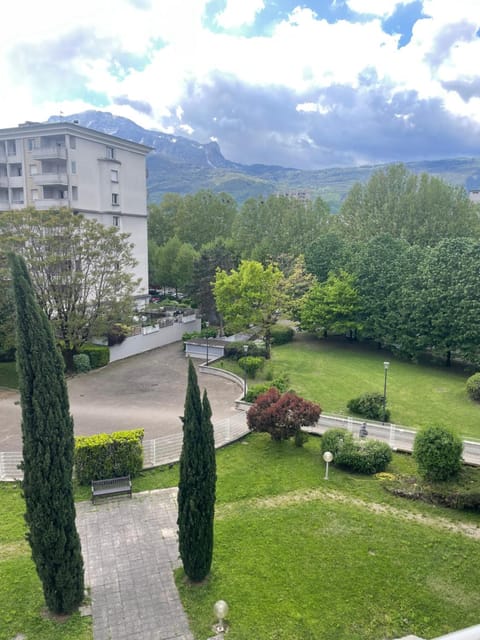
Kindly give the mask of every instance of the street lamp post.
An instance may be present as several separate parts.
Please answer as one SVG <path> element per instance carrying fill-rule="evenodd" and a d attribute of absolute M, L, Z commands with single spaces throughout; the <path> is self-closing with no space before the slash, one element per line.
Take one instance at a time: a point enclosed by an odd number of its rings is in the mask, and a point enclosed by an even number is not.
<path fill-rule="evenodd" d="M 383 364 L 384 364 L 384 384 L 383 405 L 383 423 L 385 423 L 386 419 L 386 409 L 387 387 L 387 375 L 390 362 L 385 361 Z"/>
<path fill-rule="evenodd" d="M 244 399 L 245 399 L 247 391 L 247 371 L 245 367 L 244 369 L 244 394 L 243 392 Z M 243 347 L 243 349 L 245 357 L 247 356 L 249 347 L 248 344 L 244 344 Z"/>
<path fill-rule="evenodd" d="M 210 365 L 209 364 L 209 336 L 207 332 L 206 339 L 206 366 Z M 208 333 L 209 324 L 208 320 L 207 322 L 206 320 L 205 325 Z"/>

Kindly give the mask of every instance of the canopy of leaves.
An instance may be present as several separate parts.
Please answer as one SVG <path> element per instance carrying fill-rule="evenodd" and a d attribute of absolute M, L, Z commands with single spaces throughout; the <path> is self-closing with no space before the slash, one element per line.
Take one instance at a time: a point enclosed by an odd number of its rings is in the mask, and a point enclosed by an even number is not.
<path fill-rule="evenodd" d="M 132 254 L 132 246 L 128 240 L 128 234 L 120 233 L 116 227 L 106 227 L 95 221 L 86 219 L 65 209 L 45 211 L 25 210 L 0 214 L 0 252 L 13 251 L 24 257 L 28 266 L 39 303 L 53 325 L 57 338 L 67 351 L 74 350 L 94 336 L 104 335 L 112 322 L 124 321 L 131 317 L 133 305 L 133 294 L 138 284 L 131 275 L 136 263 Z"/>
<path fill-rule="evenodd" d="M 295 436 L 302 426 L 311 426 L 317 422 L 321 413 L 321 409 L 319 405 L 304 399 L 291 392 L 281 393 L 273 386 L 265 393 L 260 395 L 247 413 L 247 423 L 250 430 L 269 433 L 272 440 L 281 441 Z"/>
<path fill-rule="evenodd" d="M 338 228 L 351 239 L 365 241 L 374 236 L 386 233 L 412 244 L 431 246 L 443 239 L 462 236 L 479 238 L 480 234 L 480 221 L 479 210 L 469 199 L 465 189 L 450 185 L 438 178 L 425 174 L 417 175 L 409 172 L 403 164 L 395 164 L 375 172 L 366 184 L 356 184 L 350 191 L 341 208 L 338 218 Z"/>

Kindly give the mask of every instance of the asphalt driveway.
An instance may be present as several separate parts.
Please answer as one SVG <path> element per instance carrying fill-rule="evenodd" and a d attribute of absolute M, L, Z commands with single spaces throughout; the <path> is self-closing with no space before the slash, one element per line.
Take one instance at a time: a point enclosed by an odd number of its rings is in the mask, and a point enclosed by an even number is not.
<path fill-rule="evenodd" d="M 114 363 L 102 369 L 76 376 L 68 380 L 70 407 L 75 422 L 75 435 L 86 435 L 141 427 L 145 429 L 145 440 L 172 433 L 181 432 L 181 422 L 179 418 L 183 413 L 186 387 L 188 362 L 184 354 L 181 341 L 167 346 Z M 21 451 L 21 414 L 18 392 L 0 390 L 0 451 Z M 214 422 L 234 413 L 234 400 L 241 395 L 241 390 L 232 382 L 219 377 L 199 374 L 199 384 L 202 392 L 205 387 L 212 406 Z"/>

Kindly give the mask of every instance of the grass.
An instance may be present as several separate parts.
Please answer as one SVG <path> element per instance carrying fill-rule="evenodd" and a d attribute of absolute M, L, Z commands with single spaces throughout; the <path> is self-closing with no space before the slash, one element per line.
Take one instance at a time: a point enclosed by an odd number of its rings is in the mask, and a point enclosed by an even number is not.
<path fill-rule="evenodd" d="M 18 380 L 16 370 L 16 366 L 15 362 L 0 362 L 0 387 L 12 388 L 14 389 L 18 388 Z"/>
<path fill-rule="evenodd" d="M 291 343 L 273 348 L 272 365 L 274 373 L 287 372 L 292 388 L 301 395 L 320 404 L 324 413 L 348 414 L 347 404 L 349 400 L 368 391 L 375 391 L 383 394 L 384 378 L 383 362 L 387 359 L 390 363 L 387 381 L 387 404 L 391 411 L 391 421 L 396 424 L 416 428 L 434 424 L 449 427 L 464 438 L 480 439 L 480 404 L 470 400 L 464 387 L 469 374 L 438 366 L 416 364 L 400 360 L 385 352 L 363 345 L 331 340 L 298 337 Z"/>
<path fill-rule="evenodd" d="M 45 617 L 45 606 L 42 589 L 30 553 L 30 548 L 25 539 L 25 529 L 23 517 L 24 504 L 20 489 L 14 484 L 0 482 L 0 640 L 11 640 L 18 634 L 23 634 L 27 639 L 44 640 L 92 640 L 91 617 L 82 617 L 77 613 L 62 622 Z"/>
<path fill-rule="evenodd" d="M 312 437 L 302 450 L 289 443 L 273 443 L 265 434 L 256 434 L 218 453 L 218 470 L 214 560 L 210 578 L 201 586 L 191 586 L 185 581 L 182 570 L 177 571 L 177 583 L 196 638 L 208 637 L 213 623 L 212 606 L 217 599 L 225 599 L 229 604 L 230 640 L 246 640 L 255 636 L 266 640 L 358 640 L 400 637 L 409 633 L 430 637 L 478 623 L 477 612 L 480 606 L 480 535 L 480 517 L 474 513 L 463 513 L 394 497 L 384 491 L 381 480 L 348 473 L 332 468 L 329 482 L 323 480 L 323 468 L 318 439 Z M 396 454 L 389 471 L 396 474 L 413 472 L 415 467 L 410 456 Z M 456 530 L 462 525 L 470 527 L 470 537 Z"/>

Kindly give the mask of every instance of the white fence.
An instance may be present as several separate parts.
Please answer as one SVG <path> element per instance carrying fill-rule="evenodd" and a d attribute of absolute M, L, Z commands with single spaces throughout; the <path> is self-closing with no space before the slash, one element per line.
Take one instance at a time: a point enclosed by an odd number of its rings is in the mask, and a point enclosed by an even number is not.
<path fill-rule="evenodd" d="M 150 468 L 176 462 L 180 459 L 183 437 L 182 432 L 143 441 L 144 463 L 144 468 Z M 245 413 L 240 412 L 213 425 L 216 449 L 224 446 L 248 434 Z M 22 460 L 22 454 L 18 452 L 5 452 L 0 454 L 0 481 L 14 481 L 23 479 L 23 471 L 18 468 Z"/>

